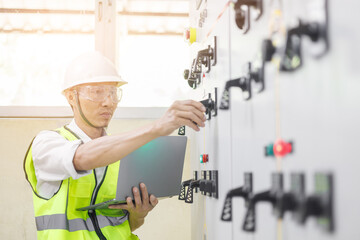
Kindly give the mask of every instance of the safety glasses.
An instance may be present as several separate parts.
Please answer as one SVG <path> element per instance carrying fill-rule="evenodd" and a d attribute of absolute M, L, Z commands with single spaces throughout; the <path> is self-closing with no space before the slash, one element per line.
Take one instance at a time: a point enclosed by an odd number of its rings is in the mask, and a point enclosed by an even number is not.
<path fill-rule="evenodd" d="M 106 100 L 106 98 L 110 96 L 111 101 L 114 103 L 118 103 L 121 101 L 122 95 L 122 89 L 118 87 L 114 86 L 107 85 L 104 85 L 100 86 L 82 86 L 77 88 L 78 93 L 83 97 L 91 101 L 96 102 L 102 102 Z"/>

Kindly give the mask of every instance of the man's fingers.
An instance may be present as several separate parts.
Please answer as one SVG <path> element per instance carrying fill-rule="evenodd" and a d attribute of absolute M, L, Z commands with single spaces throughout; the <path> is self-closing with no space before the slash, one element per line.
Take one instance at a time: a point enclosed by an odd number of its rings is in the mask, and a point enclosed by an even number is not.
<path fill-rule="evenodd" d="M 130 210 L 134 208 L 134 205 L 132 199 L 129 197 L 127 197 L 126 202 L 126 204 L 119 204 L 109 205 L 108 209 L 109 208 L 110 209 L 119 209 Z"/>
<path fill-rule="evenodd" d="M 191 120 L 191 121 L 196 123 L 199 126 L 203 127 L 205 126 L 204 121 L 203 119 L 199 119 L 198 116 L 190 112 L 187 112 L 181 111 L 177 113 L 177 116 L 182 118 Z"/>
<path fill-rule="evenodd" d="M 184 105 L 186 104 L 180 105 L 179 103 L 178 110 L 195 114 L 200 120 L 201 118 L 201 121 L 205 122 L 206 120 L 206 118 L 204 114 L 204 111 L 202 111 L 195 107 L 191 105 Z"/>
<path fill-rule="evenodd" d="M 190 120 L 187 120 L 183 125 L 187 126 L 191 128 L 196 131 L 200 131 L 200 129 L 195 123 Z"/>
<path fill-rule="evenodd" d="M 206 110 L 205 106 L 200 102 L 192 100 L 187 100 L 183 101 L 180 101 L 183 103 L 187 105 L 190 105 L 196 108 L 200 111 L 205 112 Z"/>
<path fill-rule="evenodd" d="M 114 205 L 109 205 L 108 208 L 111 209 L 121 209 L 128 210 L 129 208 L 127 204 L 118 204 Z"/>
<path fill-rule="evenodd" d="M 196 125 L 197 124 L 188 119 L 182 118 L 178 118 L 178 122 L 179 126 L 184 126 L 184 125 L 189 127 L 196 131 L 200 131 L 200 128 Z"/>
<path fill-rule="evenodd" d="M 127 205 L 125 205 L 129 208 L 125 210 L 133 209 L 135 206 L 134 205 L 131 197 L 127 197 L 126 201 L 127 203 Z"/>
<path fill-rule="evenodd" d="M 150 202 L 152 207 L 154 208 L 158 203 L 158 199 L 153 195 L 151 195 L 150 198 Z"/>
<path fill-rule="evenodd" d="M 141 183 L 140 186 L 141 190 L 142 198 L 143 203 L 148 203 L 149 201 L 149 195 L 145 184 L 143 183 Z"/>
<path fill-rule="evenodd" d="M 141 206 L 142 203 L 141 200 L 139 192 L 139 189 L 136 187 L 133 188 L 133 193 L 135 202 L 135 206 L 136 208 Z"/>
<path fill-rule="evenodd" d="M 184 125 L 191 128 L 196 131 L 200 131 L 199 127 L 204 127 L 206 119 L 204 113 L 206 109 L 201 102 L 197 102 L 192 100 L 187 100 L 183 101 L 175 101 L 169 109 L 168 109 L 163 117 L 156 121 L 154 125 L 157 133 L 161 136 L 169 135 L 171 133 L 176 129 Z"/>

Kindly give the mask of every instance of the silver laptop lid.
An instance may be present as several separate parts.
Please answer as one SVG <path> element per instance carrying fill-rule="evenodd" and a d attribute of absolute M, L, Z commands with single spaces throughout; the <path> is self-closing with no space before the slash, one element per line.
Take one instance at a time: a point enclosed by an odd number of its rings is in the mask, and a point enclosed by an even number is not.
<path fill-rule="evenodd" d="M 133 198 L 132 189 L 134 186 L 138 187 L 141 182 L 146 184 L 149 194 L 152 194 L 159 198 L 173 196 L 179 194 L 179 188 L 181 184 L 185 153 L 186 149 L 187 137 L 183 136 L 164 136 L 155 139 L 136 150 L 121 160 L 117 187 L 117 193 L 116 200 L 124 200 L 129 196 Z"/>

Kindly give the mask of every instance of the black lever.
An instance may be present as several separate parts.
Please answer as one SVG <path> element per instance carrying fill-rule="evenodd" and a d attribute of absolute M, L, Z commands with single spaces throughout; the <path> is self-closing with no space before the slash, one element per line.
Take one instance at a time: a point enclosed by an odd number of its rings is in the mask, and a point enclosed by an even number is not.
<path fill-rule="evenodd" d="M 185 200 L 186 192 L 186 187 L 188 187 L 193 180 L 194 182 L 194 179 L 188 179 L 190 180 L 183 181 L 181 185 L 181 188 L 180 193 L 178 199 L 181 200 Z"/>
<path fill-rule="evenodd" d="M 208 44 L 208 48 L 198 51 L 197 56 L 197 57 L 193 60 L 190 71 L 189 69 L 184 70 L 184 74 L 183 75 L 185 80 L 187 80 L 190 87 L 194 89 L 198 88 L 196 87 L 201 83 L 202 67 L 203 64 L 206 68 L 206 73 L 209 73 L 211 70 L 211 66 L 215 66 L 217 62 L 217 39 L 215 35 L 213 43 L 215 45 L 212 47 Z"/>
<path fill-rule="evenodd" d="M 248 64 L 247 78 L 254 81 L 260 87 L 256 88 L 258 93 L 262 92 L 265 88 L 265 68 L 266 62 L 268 62 L 272 60 L 272 58 L 276 51 L 276 49 L 270 39 L 266 39 L 262 41 L 261 54 L 262 57 L 261 62 L 261 66 L 255 70 L 253 70 L 252 64 L 250 61 Z"/>
<path fill-rule="evenodd" d="M 291 185 L 290 192 L 284 192 L 282 188 L 279 188 L 277 192 L 276 200 L 276 204 L 274 208 L 274 212 L 276 216 L 280 219 L 282 219 L 286 211 L 287 212 L 291 212 L 293 213 L 298 211 L 301 202 L 305 197 L 305 179 L 304 174 L 300 173 L 292 173 L 291 176 Z"/>
<path fill-rule="evenodd" d="M 262 43 L 262 61 L 263 63 L 271 61 L 276 51 L 276 49 L 271 39 L 264 39 Z"/>
<path fill-rule="evenodd" d="M 272 58 L 276 51 L 276 49 L 270 39 L 264 39 L 262 43 L 261 54 L 262 56 L 261 67 L 253 71 L 251 62 L 248 63 L 248 78 L 255 81 L 259 86 L 259 87 L 256 92 L 262 92 L 265 88 L 265 68 L 266 62 L 268 62 L 272 60 Z"/>
<path fill-rule="evenodd" d="M 268 62 L 272 60 L 272 58 L 276 51 L 276 49 L 273 44 L 271 40 L 267 39 L 266 39 L 262 42 L 261 55 L 262 57 L 261 62 L 261 66 L 255 70 L 253 70 L 252 62 L 248 62 L 248 69 L 246 77 L 249 81 L 250 83 L 252 79 L 259 87 L 255 89 L 258 93 L 262 92 L 265 88 L 265 66 L 266 62 Z M 248 97 L 250 100 L 251 96 L 251 87 L 249 87 L 249 93 L 250 93 Z M 226 106 L 226 103 L 223 105 Z"/>
<path fill-rule="evenodd" d="M 244 198 L 246 207 L 248 204 L 249 196 L 252 192 L 252 173 L 245 173 L 244 176 L 244 185 L 241 187 L 234 189 L 231 190 L 227 193 L 222 212 L 221 219 L 223 221 L 232 221 L 232 198 L 235 197 L 240 197 Z"/>
<path fill-rule="evenodd" d="M 206 180 L 201 179 L 199 180 L 194 180 L 190 182 L 186 195 L 185 200 L 186 203 L 193 203 L 193 190 L 195 187 L 199 187 L 201 192 L 205 188 L 204 185 L 204 181 Z M 200 186 L 200 182 L 201 184 L 201 188 Z"/>
<path fill-rule="evenodd" d="M 213 117 L 217 116 L 217 88 L 215 88 L 215 100 L 212 99 L 211 94 L 211 93 L 208 94 L 208 98 L 204 100 L 200 101 L 205 107 L 206 108 L 206 112 L 204 113 L 209 117 L 206 119 L 210 120 L 213 115 Z"/>
<path fill-rule="evenodd" d="M 190 71 L 189 69 L 185 69 L 183 75 L 185 80 L 187 80 L 190 87 L 194 89 L 198 88 L 197 87 L 201 82 L 201 73 L 202 69 L 201 68 L 201 63 L 200 65 L 198 61 L 197 63 L 197 59 L 193 59 L 193 60 Z"/>
<path fill-rule="evenodd" d="M 189 186 L 191 182 L 198 179 L 198 173 L 199 172 L 195 171 L 193 173 L 193 178 L 185 181 L 183 183 L 182 181 L 180 193 L 178 199 L 181 200 L 185 200 L 187 191 L 186 188 L 187 187 Z M 195 192 L 197 192 L 197 188 L 195 188 Z"/>
<path fill-rule="evenodd" d="M 248 69 L 247 78 L 249 78 L 251 82 L 252 79 L 257 85 L 258 83 L 259 87 L 257 90 L 257 92 L 262 92 L 265 88 L 264 73 L 265 67 L 265 63 L 263 62 L 262 66 L 254 71 L 253 71 L 252 67 L 252 63 L 250 61 L 248 64 Z"/>
<path fill-rule="evenodd" d="M 317 220 L 319 226 L 324 230 L 330 232 L 334 231 L 333 201 L 333 178 L 332 174 L 326 173 L 316 173 L 315 178 L 315 193 L 303 199 L 299 206 L 298 210 L 294 214 L 295 218 L 299 223 L 304 224 L 309 217 L 315 217 Z"/>
<path fill-rule="evenodd" d="M 226 82 L 225 88 L 223 92 L 221 101 L 220 105 L 220 109 L 226 110 L 229 109 L 230 105 L 230 88 L 233 87 L 238 87 L 242 90 L 245 95 L 244 99 L 248 101 L 251 97 L 251 87 L 250 78 L 243 77 L 235 79 L 231 80 L 230 80 Z"/>
<path fill-rule="evenodd" d="M 276 173 L 272 174 L 272 185 L 270 190 L 266 191 L 256 194 L 250 196 L 247 210 L 245 218 L 242 227 L 244 231 L 251 232 L 255 232 L 256 228 L 256 204 L 259 202 L 268 202 L 274 207 L 276 203 L 276 197 L 279 190 L 283 188 L 283 175 L 280 173 Z"/>
<path fill-rule="evenodd" d="M 302 62 L 301 43 L 301 35 L 308 35 L 312 41 L 317 41 L 318 36 L 316 36 L 318 31 L 318 27 L 316 23 L 312 24 L 303 24 L 301 20 L 299 20 L 299 25 L 296 27 L 289 30 L 288 29 L 285 50 L 285 52 L 282 58 L 280 65 L 280 70 L 288 72 L 294 71 L 302 66 Z"/>
<path fill-rule="evenodd" d="M 218 197 L 218 171 L 216 170 L 212 170 L 214 171 L 208 171 L 209 179 L 205 180 L 205 185 L 204 191 L 206 196 L 207 195 L 213 197 L 217 199 Z M 201 184 L 200 186 L 200 192 L 201 190 Z"/>
<path fill-rule="evenodd" d="M 199 187 L 200 191 L 204 192 L 206 196 L 207 195 L 215 197 L 213 198 L 218 198 L 218 171 L 212 171 L 209 174 L 210 180 L 206 179 L 194 180 L 190 182 L 185 199 L 186 204 L 187 203 L 193 203 L 193 190 L 195 187 Z"/>
<path fill-rule="evenodd" d="M 325 46 L 322 52 L 316 55 L 317 58 L 321 57 L 328 52 L 329 48 L 328 27 L 328 0 L 324 0 L 325 2 L 325 18 L 324 22 L 314 22 L 306 23 L 300 20 L 298 26 L 294 28 L 288 30 L 287 35 L 287 39 L 285 48 L 285 52 L 282 58 L 280 67 L 281 71 L 291 72 L 296 70 L 301 67 L 303 62 L 302 58 L 301 49 L 301 37 L 305 36 L 309 37 L 312 42 L 318 42 L 323 41 Z"/>
<path fill-rule="evenodd" d="M 178 135 L 185 135 L 185 126 L 181 126 L 178 131 Z"/>
<path fill-rule="evenodd" d="M 235 20 L 237 25 L 243 32 L 245 35 L 250 29 L 250 7 L 252 7 L 259 11 L 259 12 L 255 20 L 257 20 L 262 16 L 263 12 L 263 1 L 261 0 L 239 0 L 234 4 L 235 16 Z M 243 9 L 243 7 L 246 7 L 246 10 Z"/>

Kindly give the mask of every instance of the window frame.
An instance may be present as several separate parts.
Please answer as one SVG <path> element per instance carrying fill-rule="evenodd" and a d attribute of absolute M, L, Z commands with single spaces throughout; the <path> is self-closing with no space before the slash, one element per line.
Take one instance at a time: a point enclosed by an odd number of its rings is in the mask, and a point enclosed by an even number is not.
<path fill-rule="evenodd" d="M 0 119 L 9 118 L 73 118 L 73 114 L 70 107 L 62 106 L 0 106 Z M 167 108 L 165 107 L 118 107 L 113 115 L 113 119 L 155 119 L 159 118 L 166 112 Z"/>

